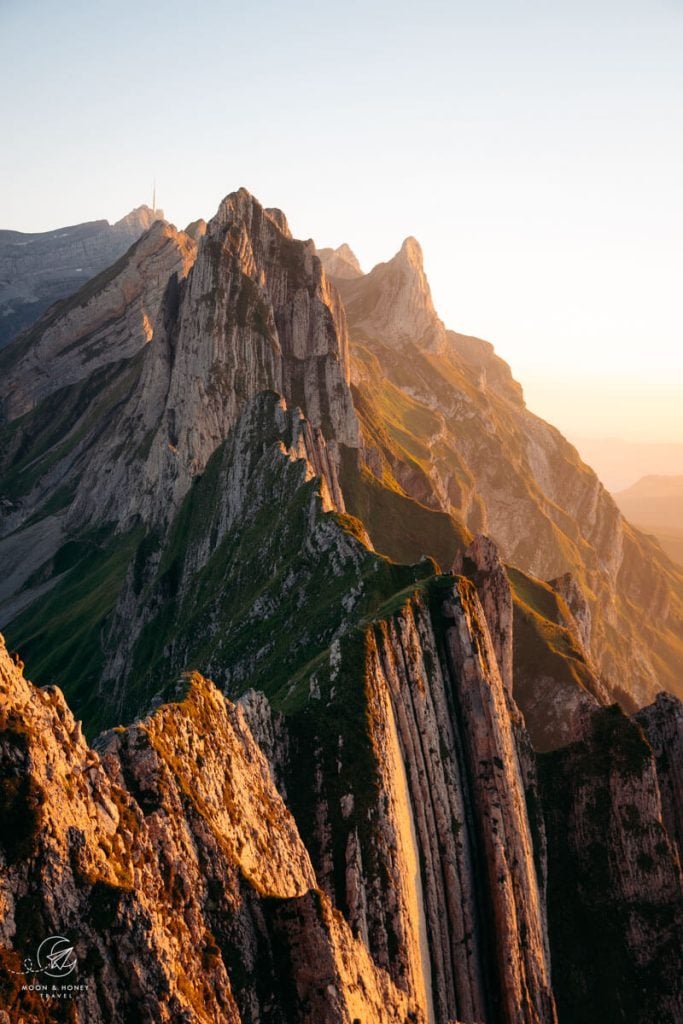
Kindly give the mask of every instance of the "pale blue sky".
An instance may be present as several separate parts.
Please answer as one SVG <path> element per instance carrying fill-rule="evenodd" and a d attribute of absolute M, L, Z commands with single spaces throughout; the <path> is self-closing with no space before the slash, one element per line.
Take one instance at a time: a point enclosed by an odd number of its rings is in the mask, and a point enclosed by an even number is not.
<path fill-rule="evenodd" d="M 159 203 L 178 226 L 213 213 L 222 195 L 244 184 L 265 204 L 283 207 L 296 234 L 329 246 L 348 240 L 366 268 L 392 255 L 408 233 L 420 239 L 437 307 L 449 327 L 489 338 L 525 386 L 529 405 L 571 434 L 612 434 L 633 439 L 683 441 L 683 203 L 683 4 L 682 0 L 539 2 L 531 0 L 401 3 L 210 2 L 0 0 L 0 120 L 4 145 L 0 159 L 0 226 L 35 231 L 102 216 L 114 220 L 151 196 L 151 179 L 156 173 Z"/>

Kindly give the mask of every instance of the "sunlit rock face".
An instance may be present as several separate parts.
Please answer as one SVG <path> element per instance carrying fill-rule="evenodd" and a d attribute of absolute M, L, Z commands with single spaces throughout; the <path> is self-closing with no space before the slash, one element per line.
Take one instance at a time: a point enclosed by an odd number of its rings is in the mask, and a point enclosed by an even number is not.
<path fill-rule="evenodd" d="M 67 1005 L 71 1020 L 101 1022 L 109 1020 L 239 1022 L 256 1021 L 348 1022 L 355 1018 L 376 1023 L 424 1019 L 372 960 L 318 887 L 294 821 L 271 781 L 268 765 L 252 736 L 242 709 L 227 702 L 211 683 L 193 675 L 179 704 L 168 705 L 138 725 L 101 736 L 96 751 L 88 747 L 59 690 L 33 688 L 10 660 L 3 645 L 0 649 L 0 762 L 2 769 L 0 864 L 0 921 L 2 1006 L 14 1019 L 61 1020 L 61 1010 L 50 1003 L 40 1011 L 40 998 L 21 987 L 34 980 L 22 963 L 50 935 L 64 935 L 73 946 L 77 965 L 74 976 L 82 988 Z"/>
<path fill-rule="evenodd" d="M 354 278 L 362 276 L 363 272 L 357 258 L 349 246 L 345 243 L 335 249 L 327 248 L 317 250 L 318 255 L 325 268 L 326 272 L 331 276 L 343 278 Z"/>
<path fill-rule="evenodd" d="M 195 256 L 196 247 L 192 240 L 160 219 L 124 256 L 92 281 L 87 287 L 49 312 L 22 338 L 3 354 L 2 361 L 5 371 L 0 389 L 3 418 L 10 421 L 31 411 L 44 399 L 89 378 L 102 368 L 133 357 L 150 342 L 171 276 L 186 276 Z"/>
<path fill-rule="evenodd" d="M 424 273 L 419 245 L 408 238 L 397 256 L 362 276 L 335 275 L 336 259 L 326 249 L 319 254 L 342 295 L 349 328 L 354 399 L 364 428 L 361 463 L 372 475 L 428 507 L 455 516 L 474 533 L 485 533 L 497 543 L 503 561 L 544 580 L 554 579 L 575 616 L 583 643 L 611 695 L 630 710 L 651 700 L 663 686 L 681 694 L 680 632 L 682 627 L 681 575 L 656 545 L 626 522 L 599 480 L 557 430 L 526 410 L 521 389 L 489 343 L 445 330 L 434 309 Z M 394 526 L 385 520 L 369 531 L 379 551 L 392 550 Z M 435 554 L 436 541 L 423 535 L 410 555 Z M 348 510 L 361 515 L 362 501 L 350 501 Z"/>
<path fill-rule="evenodd" d="M 378 265 L 367 275 L 348 273 L 347 266 L 350 262 L 347 255 L 339 250 L 323 250 L 319 255 L 329 275 L 344 282 L 341 289 L 348 315 L 360 335 L 368 339 L 381 338 L 389 345 L 397 349 L 414 342 L 429 351 L 439 351 L 445 346 L 445 330 L 434 309 L 428 282 L 424 272 L 422 250 L 416 238 L 407 237 L 393 260 Z M 359 272 L 360 268 L 356 262 L 351 264 Z M 340 260 L 344 261 L 338 275 Z"/>
<path fill-rule="evenodd" d="M 0 398 L 7 422 L 33 410 L 51 394 L 59 396 L 60 407 L 76 399 L 82 408 L 90 404 L 89 430 L 70 430 L 72 421 L 63 424 L 69 456 L 36 486 L 74 479 L 78 490 L 71 514 L 82 523 L 114 520 L 123 526 L 133 517 L 167 521 L 251 397 L 268 388 L 304 410 L 313 429 L 322 433 L 334 462 L 340 445 L 358 445 L 358 427 L 349 389 L 348 343 L 344 315 L 336 291 L 329 287 L 312 244 L 293 240 L 280 211 L 266 211 L 244 190 L 228 197 L 197 240 L 162 223 L 154 227 L 122 261 L 72 300 L 69 308 L 55 311 L 29 338 L 7 349 Z M 15 447 L 30 442 L 31 426 L 14 431 Z M 12 518 L 13 528 L 21 517 L 21 507 Z M 24 511 L 41 496 L 33 493 Z"/>
<path fill-rule="evenodd" d="M 0 349 L 22 331 L 28 328 L 54 303 L 78 291 L 87 281 L 119 259 L 134 242 L 158 219 L 163 219 L 163 211 L 140 206 L 111 226 L 106 220 L 59 228 L 54 231 L 32 234 L 0 229 Z"/>

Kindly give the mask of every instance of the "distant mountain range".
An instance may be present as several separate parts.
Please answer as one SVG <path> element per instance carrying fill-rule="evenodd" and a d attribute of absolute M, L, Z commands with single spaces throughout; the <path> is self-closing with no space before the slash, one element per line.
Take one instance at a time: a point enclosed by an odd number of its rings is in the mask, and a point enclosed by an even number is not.
<path fill-rule="evenodd" d="M 111 226 L 106 220 L 83 223 L 40 233 L 27 233 L 0 229 L 0 350 L 14 337 L 33 323 L 55 302 L 73 293 L 94 276 L 116 261 L 150 226 L 154 220 L 163 218 L 163 210 L 154 211 L 144 205 L 137 208 Z"/>
<path fill-rule="evenodd" d="M 571 439 L 586 462 L 593 467 L 603 483 L 613 494 L 634 485 L 639 479 L 648 475 L 670 476 L 683 474 L 683 443 L 638 443 L 615 438 L 588 438 L 572 437 Z"/>
<path fill-rule="evenodd" d="M 669 556 L 683 566 L 683 476 L 664 476 L 650 475 L 642 478 L 631 487 L 615 494 L 614 498 L 624 515 L 642 530 L 655 536 Z"/>

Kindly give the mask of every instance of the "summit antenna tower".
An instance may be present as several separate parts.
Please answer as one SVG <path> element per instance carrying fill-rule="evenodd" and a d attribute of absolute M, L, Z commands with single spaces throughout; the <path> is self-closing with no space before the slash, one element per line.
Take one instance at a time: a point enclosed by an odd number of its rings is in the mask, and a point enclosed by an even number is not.
<path fill-rule="evenodd" d="M 156 211 L 156 181 L 154 177 L 153 181 L 153 185 L 152 208 L 152 212 L 155 213 Z"/>

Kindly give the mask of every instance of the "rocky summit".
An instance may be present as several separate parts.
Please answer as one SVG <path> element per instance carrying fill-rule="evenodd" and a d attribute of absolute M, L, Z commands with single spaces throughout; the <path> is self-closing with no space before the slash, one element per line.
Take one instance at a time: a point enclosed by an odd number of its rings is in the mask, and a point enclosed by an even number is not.
<path fill-rule="evenodd" d="M 113 263 L 46 313 L 0 353 L 0 646 L 0 1022 L 224 1022 L 250 1024 L 566 1024 L 678 1022 L 682 1019 L 683 575 L 658 546 L 626 521 L 596 477 L 561 434 L 526 410 L 521 389 L 488 343 L 448 331 L 434 309 L 418 243 L 409 237 L 394 258 L 365 274 L 348 245 L 326 250 L 293 238 L 282 211 L 264 208 L 244 188 L 223 200 L 215 217 L 181 231 L 158 219 Z"/>

